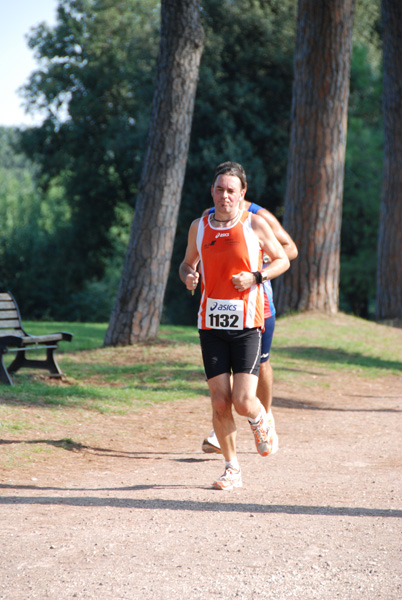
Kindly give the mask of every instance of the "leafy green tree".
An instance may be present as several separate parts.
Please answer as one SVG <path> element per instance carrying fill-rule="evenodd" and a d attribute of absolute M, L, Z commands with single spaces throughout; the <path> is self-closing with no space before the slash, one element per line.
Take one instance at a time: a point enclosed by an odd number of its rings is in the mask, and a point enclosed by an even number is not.
<path fill-rule="evenodd" d="M 110 235 L 114 256 L 107 262 L 105 276 L 100 280 L 90 279 L 78 292 L 67 294 L 65 287 L 65 244 L 71 242 L 71 211 L 65 195 L 65 190 L 57 178 L 53 179 L 45 192 L 37 183 L 38 168 L 22 154 L 18 154 L 15 149 L 18 144 L 19 131 L 11 128 L 0 128 L 0 217 L 2 225 L 0 236 L 0 289 L 11 291 L 17 299 L 25 318 L 42 318 L 68 320 L 106 321 L 109 316 L 122 265 L 122 257 L 127 246 L 131 210 L 119 208 L 117 224 L 111 228 Z"/>
<path fill-rule="evenodd" d="M 17 130 L 1 128 L 0 134 L 0 218 L 2 225 L 0 236 L 0 289 L 13 291 L 26 315 L 31 317 L 48 315 L 48 309 L 56 300 L 53 293 L 58 285 L 62 290 L 62 279 L 55 268 L 58 263 L 57 259 L 58 249 L 57 238 L 60 231 L 67 226 L 69 219 L 69 210 L 63 199 L 63 190 L 54 182 L 45 195 L 38 187 L 36 183 L 37 168 L 22 155 L 15 152 L 18 135 Z M 49 261 L 49 256 L 53 256 L 53 261 Z"/>
<path fill-rule="evenodd" d="M 117 3 L 113 0 L 60 0 L 56 26 L 52 29 L 43 23 L 33 31 L 29 43 L 42 67 L 33 74 L 25 89 L 26 102 L 31 109 L 44 111 L 46 115 L 43 125 L 22 132 L 22 147 L 41 167 L 42 183 L 45 188 L 53 178 L 60 177 L 65 188 L 71 211 L 71 224 L 69 239 L 65 241 L 65 289 L 75 291 L 80 289 L 84 281 L 103 274 L 106 263 L 113 250 L 109 232 L 116 219 L 116 207 L 126 204 L 133 206 L 137 191 L 145 134 L 147 128 L 152 95 L 159 22 L 158 3 L 154 0 L 122 0 Z"/>

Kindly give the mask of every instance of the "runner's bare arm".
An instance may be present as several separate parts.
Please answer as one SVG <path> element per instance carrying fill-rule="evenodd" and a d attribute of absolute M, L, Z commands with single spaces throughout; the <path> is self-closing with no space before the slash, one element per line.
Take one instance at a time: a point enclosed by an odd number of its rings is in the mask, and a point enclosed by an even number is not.
<path fill-rule="evenodd" d="M 252 213 L 250 216 L 253 229 L 259 239 L 261 247 L 270 259 L 270 263 L 264 269 L 264 273 L 268 274 L 269 280 L 277 277 L 286 271 L 290 267 L 290 262 L 283 247 L 276 238 L 267 222 L 261 217 Z M 232 283 L 238 291 L 244 291 L 256 283 L 255 277 L 252 273 L 242 272 L 233 276 Z"/>
<path fill-rule="evenodd" d="M 268 274 L 268 278 L 272 279 L 277 277 L 289 269 L 290 265 L 290 261 L 284 249 L 281 244 L 277 239 L 268 223 L 260 216 L 252 214 L 251 219 L 252 228 L 258 237 L 263 251 L 267 254 L 270 259 L 270 263 L 264 269 L 264 273 Z"/>
<path fill-rule="evenodd" d="M 193 292 L 197 285 L 200 276 L 196 269 L 199 262 L 199 256 L 196 244 L 196 240 L 199 220 L 197 218 L 190 226 L 188 237 L 188 243 L 184 259 L 179 268 L 179 274 L 180 278 L 187 288 Z"/>
<path fill-rule="evenodd" d="M 280 243 L 284 249 L 290 261 L 294 259 L 298 256 L 298 251 L 297 247 L 295 243 L 291 237 L 282 226 L 276 217 L 272 213 L 267 210 L 263 208 L 264 209 L 259 210 L 257 214 L 266 220 L 270 226 L 276 238 Z"/>

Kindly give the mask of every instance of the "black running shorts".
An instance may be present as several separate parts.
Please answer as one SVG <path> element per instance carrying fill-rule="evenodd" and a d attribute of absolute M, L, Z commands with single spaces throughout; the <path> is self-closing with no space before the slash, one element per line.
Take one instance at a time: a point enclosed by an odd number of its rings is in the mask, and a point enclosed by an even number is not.
<path fill-rule="evenodd" d="M 212 330 L 199 330 L 200 340 L 205 372 L 207 380 L 224 373 L 249 373 L 258 376 L 260 363 L 261 349 L 261 332 L 260 328 L 254 328 L 250 329 L 244 329 L 240 331 L 211 329 Z"/>

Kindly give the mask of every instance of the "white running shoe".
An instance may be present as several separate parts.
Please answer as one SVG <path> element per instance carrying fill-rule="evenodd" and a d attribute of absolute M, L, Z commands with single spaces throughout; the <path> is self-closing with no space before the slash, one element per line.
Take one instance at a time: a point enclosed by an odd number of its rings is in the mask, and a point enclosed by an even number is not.
<path fill-rule="evenodd" d="M 214 431 L 215 430 L 212 430 L 209 437 L 205 438 L 202 443 L 202 451 L 205 453 L 213 453 L 222 454 L 219 442 Z"/>
<path fill-rule="evenodd" d="M 236 470 L 231 467 L 227 467 L 223 475 L 217 480 L 212 484 L 213 489 L 222 490 L 228 491 L 236 487 L 242 487 L 241 469 Z"/>
<path fill-rule="evenodd" d="M 277 435 L 274 429 L 269 427 L 267 423 L 266 417 L 262 417 L 258 423 L 254 424 L 250 423 L 250 426 L 254 435 L 256 447 L 258 452 L 261 456 L 267 456 L 273 453 L 273 450 L 275 439 L 277 443 Z M 279 450 L 277 446 L 275 451 Z"/>

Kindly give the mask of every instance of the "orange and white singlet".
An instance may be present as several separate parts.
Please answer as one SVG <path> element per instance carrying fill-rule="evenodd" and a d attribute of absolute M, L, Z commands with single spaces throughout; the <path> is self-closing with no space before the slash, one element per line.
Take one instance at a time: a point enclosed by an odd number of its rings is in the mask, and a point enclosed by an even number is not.
<path fill-rule="evenodd" d="M 253 272 L 260 270 L 262 265 L 262 254 L 258 238 L 252 229 L 249 211 L 240 211 L 238 217 L 230 227 L 222 228 L 213 227 L 212 215 L 207 215 L 200 219 L 196 240 L 200 261 L 201 285 L 201 299 L 198 317 L 198 329 L 242 330 L 246 328 L 264 327 L 264 307 L 263 286 L 255 285 L 242 292 L 237 291 L 232 282 L 232 277 L 242 271 Z"/>

